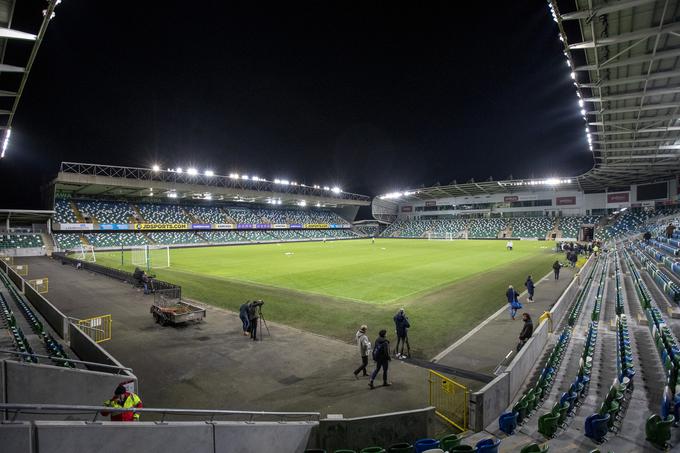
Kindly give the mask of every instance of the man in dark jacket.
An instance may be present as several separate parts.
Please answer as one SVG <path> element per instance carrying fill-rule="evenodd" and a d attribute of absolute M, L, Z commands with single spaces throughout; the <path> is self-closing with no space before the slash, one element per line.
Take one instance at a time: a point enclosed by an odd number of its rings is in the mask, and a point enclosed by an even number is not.
<path fill-rule="evenodd" d="M 671 239 L 676 228 L 671 222 L 666 228 L 665 232 L 668 239 Z"/>
<path fill-rule="evenodd" d="M 250 301 L 245 302 L 247 303 L 242 304 L 239 308 L 239 317 L 242 322 L 243 332 L 243 336 L 247 336 L 249 329 L 249 307 Z"/>
<path fill-rule="evenodd" d="M 506 296 L 508 301 L 511 319 L 514 320 L 516 315 L 517 307 L 516 305 L 518 302 L 519 293 L 514 289 L 511 284 L 506 292 Z"/>
<path fill-rule="evenodd" d="M 261 300 L 257 300 L 248 303 L 248 315 L 250 331 L 250 337 L 253 341 L 257 341 L 257 331 L 259 315 L 258 311 L 260 307 L 265 303 Z"/>
<path fill-rule="evenodd" d="M 524 312 L 522 316 L 524 323 L 522 330 L 519 336 L 519 342 L 517 346 L 517 353 L 519 351 L 533 334 L 533 324 L 529 313 Z"/>
<path fill-rule="evenodd" d="M 395 325 L 397 338 L 397 342 L 394 353 L 396 358 L 403 358 L 410 357 L 410 347 L 407 335 L 410 324 L 407 317 L 405 315 L 404 308 L 401 308 L 393 318 Z M 405 344 L 407 348 L 407 355 L 403 355 L 404 345 Z M 401 351 L 398 350 L 401 343 Z"/>
<path fill-rule="evenodd" d="M 386 330 L 384 329 L 379 331 L 379 336 L 376 340 L 373 352 L 373 357 L 376 363 L 376 367 L 371 375 L 369 385 L 370 389 L 374 389 L 374 381 L 378 373 L 382 369 L 383 371 L 383 386 L 389 386 L 392 384 L 387 380 L 388 366 L 390 359 L 390 349 L 389 342 L 386 338 Z"/>
<path fill-rule="evenodd" d="M 558 280 L 559 278 L 560 271 L 561 267 L 561 265 L 557 259 L 553 264 L 552 269 L 553 267 L 554 272 L 555 280 Z"/>
<path fill-rule="evenodd" d="M 535 285 L 532 279 L 532 275 L 529 275 L 525 283 L 525 287 L 527 288 L 528 296 L 528 301 L 533 302 L 534 291 L 535 289 Z"/>

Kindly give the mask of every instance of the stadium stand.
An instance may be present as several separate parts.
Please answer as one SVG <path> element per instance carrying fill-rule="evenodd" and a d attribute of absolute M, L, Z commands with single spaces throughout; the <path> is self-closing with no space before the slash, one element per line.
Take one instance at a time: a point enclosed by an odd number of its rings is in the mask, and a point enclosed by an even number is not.
<path fill-rule="evenodd" d="M 563 217 L 559 219 L 559 227 L 563 238 L 569 238 L 578 239 L 580 231 L 580 227 L 583 225 L 596 225 L 600 221 L 600 217 L 596 216 L 572 216 L 568 217 Z"/>
<path fill-rule="evenodd" d="M 42 238 L 39 234 L 0 234 L 0 249 L 21 248 L 27 248 L 42 247 L 44 244 Z"/>
<path fill-rule="evenodd" d="M 500 232 L 507 228 L 508 224 L 508 220 L 504 218 L 477 218 L 470 221 L 468 225 L 468 238 L 497 238 Z"/>
<path fill-rule="evenodd" d="M 520 217 L 512 219 L 512 236 L 522 238 L 534 238 L 545 239 L 549 232 L 553 229 L 554 221 L 552 218 L 546 217 Z"/>
<path fill-rule="evenodd" d="M 146 236 L 142 233 L 132 232 L 134 233 L 85 233 L 84 236 L 88 244 L 97 247 L 113 247 L 128 246 L 145 245 L 149 243 Z"/>
<path fill-rule="evenodd" d="M 187 209 L 188 214 L 198 223 L 228 223 L 228 219 L 226 217 L 224 213 L 219 207 L 189 206 Z"/>
<path fill-rule="evenodd" d="M 69 200 L 62 198 L 57 198 L 55 201 L 55 214 L 54 218 L 56 222 L 63 223 L 74 223 L 78 221 L 70 205 Z"/>
<path fill-rule="evenodd" d="M 181 206 L 173 205 L 165 205 L 140 203 L 137 206 L 145 222 L 150 223 L 191 223 L 190 219 L 186 214 Z"/>
<path fill-rule="evenodd" d="M 242 208 L 224 208 L 228 216 L 238 223 L 245 224 L 251 224 L 264 223 L 264 220 L 256 214 L 253 210 Z"/>
<path fill-rule="evenodd" d="M 97 200 L 77 200 L 76 204 L 81 214 L 85 219 L 90 218 L 95 223 L 128 223 L 131 219 L 133 212 L 129 204 L 120 202 L 105 201 Z"/>
<path fill-rule="evenodd" d="M 79 247 L 82 243 L 80 234 L 76 233 L 54 233 L 53 237 L 58 247 L 62 249 L 71 249 Z"/>
<path fill-rule="evenodd" d="M 22 361 L 30 361 L 34 363 L 38 361 L 34 354 L 32 349 L 21 328 L 17 325 L 15 316 L 7 301 L 2 293 L 0 293 L 0 317 L 12 340 L 16 351 L 27 354 L 19 356 Z"/>
<path fill-rule="evenodd" d="M 166 245 L 195 244 L 205 243 L 202 237 L 198 236 L 195 232 L 151 232 L 146 234 L 152 243 Z"/>
<path fill-rule="evenodd" d="M 366 237 L 378 236 L 379 232 L 378 226 L 374 225 L 356 225 L 352 228 L 358 235 Z"/>
<path fill-rule="evenodd" d="M 208 231 L 204 232 L 196 233 L 200 235 L 208 242 L 211 243 L 228 243 L 247 242 L 247 239 L 235 231 Z"/>

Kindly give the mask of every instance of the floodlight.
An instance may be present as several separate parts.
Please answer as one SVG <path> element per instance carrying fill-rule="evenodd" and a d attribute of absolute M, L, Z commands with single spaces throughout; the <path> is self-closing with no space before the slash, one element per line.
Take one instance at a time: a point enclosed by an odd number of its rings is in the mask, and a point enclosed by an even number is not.
<path fill-rule="evenodd" d="M 581 109 L 580 112 L 584 117 L 586 114 L 586 113 L 585 109 Z"/>
<path fill-rule="evenodd" d="M 214 176 L 214 171 L 210 170 L 207 170 L 204 172 L 205 176 L 211 177 Z"/>
<path fill-rule="evenodd" d="M 238 179 L 239 175 L 236 173 L 230 173 L 229 176 L 229 178 L 234 179 Z"/>
<path fill-rule="evenodd" d="M 584 107 L 584 101 L 581 99 L 578 100 L 579 107 Z"/>
<path fill-rule="evenodd" d="M 274 183 L 276 184 L 280 184 L 281 182 L 281 180 L 277 178 L 275 180 L 274 178 Z"/>
<path fill-rule="evenodd" d="M 241 175 L 241 179 L 245 180 L 249 180 L 250 179 L 248 175 Z"/>
<path fill-rule="evenodd" d="M 338 194 L 342 191 L 341 190 L 339 187 L 335 186 L 330 190 L 334 193 L 337 194 Z"/>
<path fill-rule="evenodd" d="M 188 174 L 191 175 L 197 175 L 198 172 L 197 169 L 193 168 L 189 168 L 187 171 Z"/>
<path fill-rule="evenodd" d="M 330 190 L 330 187 L 326 186 L 324 186 L 323 189 L 327 191 Z"/>
<path fill-rule="evenodd" d="M 160 170 L 160 169 L 159 165 L 155 164 L 152 166 L 152 170 L 155 172 L 161 171 Z"/>
<path fill-rule="evenodd" d="M 212 195 L 210 193 L 206 193 L 204 196 L 205 199 L 208 200 L 212 200 Z"/>
<path fill-rule="evenodd" d="M 576 75 L 575 72 L 572 71 L 570 74 L 571 78 L 574 80 L 576 79 Z"/>
<path fill-rule="evenodd" d="M 304 200 L 300 200 L 302 201 L 299 201 L 298 205 L 303 207 L 306 206 L 306 201 Z"/>
<path fill-rule="evenodd" d="M 257 176 L 253 176 L 251 179 L 251 180 L 256 181 L 260 181 L 260 178 Z"/>
<path fill-rule="evenodd" d="M 289 180 L 287 180 L 283 179 L 285 180 L 280 180 L 280 183 L 283 185 L 288 185 L 290 184 Z"/>
<path fill-rule="evenodd" d="M 318 201 L 315 206 L 317 207 L 321 207 L 321 205 Z"/>
<path fill-rule="evenodd" d="M 168 198 L 177 198 L 177 193 L 175 192 L 168 192 L 167 195 Z"/>
<path fill-rule="evenodd" d="M 183 171 L 181 167 L 177 167 L 176 170 L 177 173 L 182 173 Z"/>

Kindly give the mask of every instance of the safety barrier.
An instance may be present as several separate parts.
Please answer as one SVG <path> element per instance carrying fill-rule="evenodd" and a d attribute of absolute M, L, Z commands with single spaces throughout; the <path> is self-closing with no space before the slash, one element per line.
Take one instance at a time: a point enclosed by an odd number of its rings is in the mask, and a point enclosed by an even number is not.
<path fill-rule="evenodd" d="M 29 272 L 28 265 L 10 265 L 9 267 L 13 269 L 18 275 L 23 276 L 27 276 Z"/>
<path fill-rule="evenodd" d="M 43 294 L 47 293 L 49 289 L 49 281 L 47 277 L 39 279 L 32 279 L 27 281 L 28 285 L 35 289 L 38 293 Z"/>
<path fill-rule="evenodd" d="M 112 319 L 110 314 L 107 314 L 77 321 L 77 325 L 89 336 L 97 343 L 100 343 L 111 339 L 111 329 Z"/>
<path fill-rule="evenodd" d="M 429 370 L 428 385 L 429 404 L 435 408 L 435 413 L 450 424 L 463 431 L 467 430 L 468 426 L 468 419 L 469 389 L 465 386 L 433 370 Z"/>

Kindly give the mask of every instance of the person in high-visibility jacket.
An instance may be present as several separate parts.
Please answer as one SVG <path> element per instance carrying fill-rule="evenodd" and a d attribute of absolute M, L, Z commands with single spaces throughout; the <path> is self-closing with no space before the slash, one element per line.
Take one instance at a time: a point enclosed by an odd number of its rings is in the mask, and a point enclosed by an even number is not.
<path fill-rule="evenodd" d="M 135 393 L 127 391 L 123 385 L 119 385 L 116 389 L 112 398 L 104 402 L 104 406 L 114 408 L 141 408 L 143 407 L 141 399 Z M 139 421 L 140 414 L 135 412 L 117 412 L 113 413 L 102 411 L 102 415 L 105 416 L 111 414 L 111 421 Z"/>

